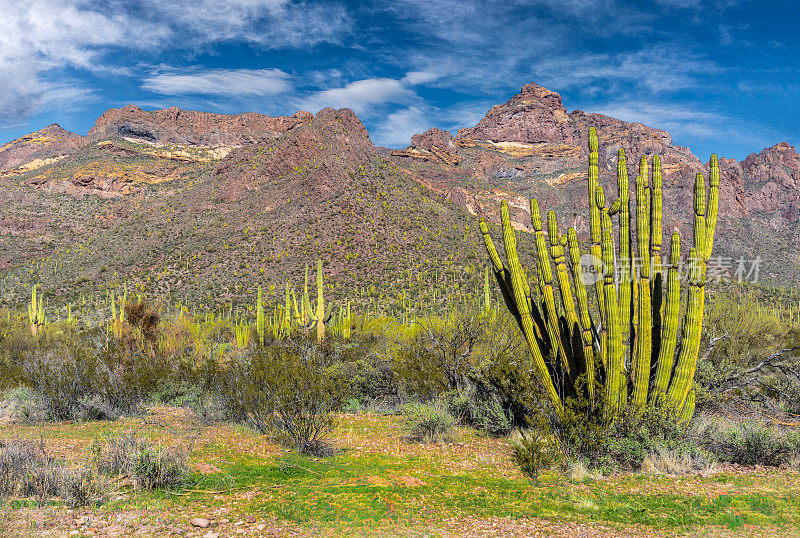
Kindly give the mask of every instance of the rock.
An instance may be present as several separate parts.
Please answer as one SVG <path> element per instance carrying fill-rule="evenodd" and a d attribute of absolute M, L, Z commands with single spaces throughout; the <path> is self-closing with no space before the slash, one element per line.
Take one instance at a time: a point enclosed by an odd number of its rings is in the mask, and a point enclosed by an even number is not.
<path fill-rule="evenodd" d="M 192 526 L 202 528 L 208 528 L 210 524 L 210 520 L 203 518 L 197 517 L 189 520 L 189 522 Z"/>
<path fill-rule="evenodd" d="M 455 139 L 451 133 L 437 128 L 432 128 L 421 134 L 413 135 L 411 141 L 411 147 L 418 149 L 430 150 L 433 145 L 444 150 L 451 152 L 456 150 L 456 146 Z"/>
<path fill-rule="evenodd" d="M 132 138 L 156 144 L 184 144 L 210 146 L 257 144 L 274 138 L 302 124 L 308 123 L 313 116 L 308 112 L 300 111 L 291 116 L 271 117 L 256 113 L 249 113 L 230 115 L 196 111 L 188 111 L 173 107 L 166 109 L 146 111 L 132 104 L 121 108 L 112 108 L 103 113 L 89 132 L 88 139 L 99 139 L 113 137 Z"/>
<path fill-rule="evenodd" d="M 259 146 L 237 148 L 225 157 L 216 169 L 216 173 L 223 181 L 221 199 L 234 200 L 244 196 L 247 191 L 267 182 L 275 184 L 274 197 L 281 198 L 281 189 L 290 189 L 295 182 L 302 183 L 302 192 L 326 195 L 347 190 L 349 182 L 363 170 L 364 163 L 374 163 L 378 156 L 378 151 L 369 138 L 368 132 L 352 110 L 326 108 L 315 114 L 313 121 L 295 128 L 271 144 L 268 152 Z M 294 195 L 287 191 L 284 197 L 289 198 Z"/>

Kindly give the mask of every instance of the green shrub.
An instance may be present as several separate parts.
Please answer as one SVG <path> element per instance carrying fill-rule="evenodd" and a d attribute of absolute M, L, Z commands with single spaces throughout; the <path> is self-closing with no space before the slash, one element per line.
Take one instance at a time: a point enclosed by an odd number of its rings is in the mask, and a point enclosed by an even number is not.
<path fill-rule="evenodd" d="M 500 436 L 508 434 L 512 429 L 512 419 L 509 414 L 503 407 L 499 399 L 495 397 L 487 400 L 479 401 L 475 406 L 475 414 L 473 420 L 476 427 L 494 436 Z"/>
<path fill-rule="evenodd" d="M 217 390 L 228 418 L 246 424 L 263 433 L 271 432 L 304 454 L 321 454 L 329 452 L 329 448 L 325 440 L 334 427 L 334 412 L 340 409 L 344 399 L 350 392 L 349 378 L 336 353 L 313 342 L 301 340 L 291 341 L 275 341 L 267 346 L 250 349 L 222 372 L 217 383 Z"/>
<path fill-rule="evenodd" d="M 425 442 L 440 442 L 451 433 L 456 421 L 443 404 L 438 403 L 411 403 L 401 406 L 401 412 L 405 419 L 406 426 L 413 438 Z"/>
<path fill-rule="evenodd" d="M 578 461 L 584 462 L 590 467 L 607 473 L 622 470 L 639 470 L 647 455 L 659 449 L 666 449 L 678 454 L 697 452 L 697 445 L 686 426 L 679 424 L 675 417 L 662 410 L 648 407 L 636 412 L 630 411 L 608 428 L 589 418 L 589 412 L 584 405 L 571 402 L 565 409 L 564 417 L 560 421 L 554 417 L 535 415 L 536 429 L 548 431 L 553 441 L 552 452 L 553 459 L 563 465 Z"/>
<path fill-rule="evenodd" d="M 424 400 L 437 398 L 447 390 L 462 389 L 466 386 L 469 374 L 473 369 L 472 363 L 481 344 L 485 329 L 479 312 L 466 310 L 453 310 L 443 318 L 433 318 L 422 321 L 416 333 L 409 341 L 401 343 L 395 357 L 394 367 L 407 386 L 409 392 Z"/>
<path fill-rule="evenodd" d="M 529 430 L 516 430 L 510 439 L 515 463 L 520 469 L 522 473 L 534 482 L 538 484 L 539 476 L 540 471 L 551 466 L 554 462 L 552 450 L 552 441 L 540 432 L 541 431 Z"/>

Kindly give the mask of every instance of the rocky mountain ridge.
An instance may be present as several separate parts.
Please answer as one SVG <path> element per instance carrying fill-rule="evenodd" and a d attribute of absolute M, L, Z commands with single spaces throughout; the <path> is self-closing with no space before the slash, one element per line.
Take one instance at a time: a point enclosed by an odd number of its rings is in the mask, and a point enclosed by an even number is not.
<path fill-rule="evenodd" d="M 246 203 L 261 203 L 261 214 L 278 211 L 329 240 L 347 246 L 349 233 L 364 233 L 351 223 L 330 233 L 311 208 L 329 205 L 353 189 L 362 189 L 358 204 L 372 205 L 386 193 L 375 183 L 357 179 L 381 169 L 382 177 L 405 177 L 416 190 L 447 199 L 467 213 L 482 214 L 496 221 L 501 199 L 509 200 L 516 227 L 529 230 L 528 198 L 537 197 L 545 209 L 553 209 L 585 239 L 587 230 L 585 181 L 589 127 L 596 127 L 600 139 L 601 181 L 616 196 L 615 172 L 618 147 L 626 148 L 631 177 L 635 177 L 639 155 L 661 155 L 664 173 L 664 228 L 678 227 L 689 238 L 693 175 L 708 169 L 688 148 L 675 145 L 668 132 L 598 114 L 566 110 L 558 93 L 530 83 L 505 103 L 495 106 L 473 127 L 460 129 L 457 135 L 435 128 L 413 136 L 409 147 L 397 151 L 376 147 L 358 118 L 350 109 L 325 109 L 314 115 L 301 111 L 291 116 L 271 117 L 253 113 L 232 115 L 170 109 L 146 111 L 132 105 L 104 112 L 85 138 L 52 125 L 0 147 L 0 201 L 62 193 L 79 196 L 96 195 L 112 201 L 123 216 L 133 207 L 153 205 L 153 193 L 180 193 L 183 184 L 205 191 L 202 203 L 191 202 L 192 211 L 219 210 L 231 218 Z M 762 277 L 783 282 L 800 276 L 800 183 L 800 158 L 792 145 L 782 142 L 738 161 L 724 157 L 724 147 L 720 151 L 722 183 L 717 253 L 724 258 L 761 257 L 767 261 Z M 26 209 L 0 220 L 0 239 L 11 236 L 26 248 L 8 249 L 3 265 L 12 266 L 41 252 L 41 237 L 58 237 L 64 230 L 44 233 L 42 221 L 26 225 Z M 412 220 L 405 208 L 402 217 L 388 217 L 402 229 Z M 91 238 L 92 227 L 76 221 L 71 228 Z M 327 251 L 349 261 L 347 251 Z M 357 211 L 351 198 L 345 211 Z M 340 264 L 353 273 L 353 261 Z M 97 222 L 107 222 L 109 207 Z M 387 230 L 373 230 L 381 237 Z"/>

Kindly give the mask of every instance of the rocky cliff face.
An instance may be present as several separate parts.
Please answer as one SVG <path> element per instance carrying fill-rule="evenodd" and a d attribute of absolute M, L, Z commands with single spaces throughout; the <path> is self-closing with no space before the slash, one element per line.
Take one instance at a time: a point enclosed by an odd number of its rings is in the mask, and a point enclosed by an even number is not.
<path fill-rule="evenodd" d="M 617 197 L 615 176 L 618 148 L 623 147 L 627 152 L 631 186 L 638 172 L 638 160 L 641 155 L 660 155 L 664 176 L 664 230 L 679 227 L 685 239 L 691 242 L 692 187 L 695 173 L 708 174 L 708 163 L 703 163 L 687 148 L 675 145 L 668 132 L 598 114 L 566 110 L 559 94 L 535 84 L 527 84 L 506 103 L 494 106 L 476 126 L 459 130 L 452 151 L 461 163 L 456 167 L 432 160 L 409 162 L 416 152 L 423 154 L 431 139 L 446 140 L 446 136 L 434 129 L 413 137 L 411 148 L 392 154 L 400 165 L 412 168 L 417 175 L 436 187 L 445 189 L 473 211 L 498 221 L 499 200 L 506 199 L 510 203 L 512 218 L 518 228 L 527 230 L 530 225 L 527 204 L 528 198 L 537 197 L 546 209 L 552 209 L 585 236 L 586 174 L 589 129 L 594 126 L 599 136 L 601 182 L 613 198 Z M 721 181 L 718 253 L 723 256 L 763 257 L 773 276 L 794 266 L 794 249 L 800 248 L 800 158 L 792 145 L 782 143 L 749 156 L 742 162 L 721 157 Z"/>
<path fill-rule="evenodd" d="M 759 153 L 753 153 L 740 163 L 740 176 L 748 178 L 748 186 L 745 201 L 748 210 L 769 213 L 779 212 L 784 220 L 791 222 L 797 222 L 800 217 L 800 157 L 793 146 L 784 142 L 765 149 Z"/>
<path fill-rule="evenodd" d="M 312 114 L 301 110 L 292 116 L 271 117 L 255 113 L 249 113 L 230 115 L 196 111 L 186 111 L 175 107 L 159 110 L 145 111 L 133 104 L 118 109 L 112 108 L 99 117 L 88 134 L 88 138 L 99 139 L 113 137 L 132 138 L 158 144 L 181 144 L 211 146 L 257 144 L 273 138 L 311 120 Z"/>

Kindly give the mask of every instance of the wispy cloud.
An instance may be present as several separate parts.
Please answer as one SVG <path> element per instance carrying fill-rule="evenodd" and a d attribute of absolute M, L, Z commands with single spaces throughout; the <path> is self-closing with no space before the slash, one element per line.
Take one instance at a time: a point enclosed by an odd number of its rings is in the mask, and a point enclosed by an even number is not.
<path fill-rule="evenodd" d="M 640 123 L 669 131 L 679 145 L 682 138 L 709 140 L 718 140 L 723 138 L 728 142 L 733 141 L 760 148 L 773 144 L 774 136 L 766 127 L 714 111 L 698 110 L 696 106 L 673 103 L 658 103 L 650 101 L 623 101 L 604 104 L 593 107 L 593 111 L 627 121 Z"/>
<path fill-rule="evenodd" d="M 303 107 L 315 112 L 325 107 L 341 108 L 346 107 L 351 108 L 358 113 L 367 112 L 376 105 L 397 104 L 406 104 L 414 100 L 417 96 L 413 90 L 398 80 L 387 78 L 375 78 L 351 82 L 343 87 L 324 90 L 312 94 L 301 101 Z"/>
<path fill-rule="evenodd" d="M 118 51 L 140 58 L 153 57 L 166 50 L 191 54 L 211 49 L 216 43 L 243 42 L 262 49 L 310 47 L 323 43 L 339 43 L 352 29 L 346 7 L 336 2 L 294 2 L 287 0 L 196 0 L 180 3 L 164 2 L 160 0 L 124 1 L 95 3 L 84 0 L 30 0 L 7 7 L 0 18 L 0 77 L 9 89 L 0 100 L 0 122 L 19 121 L 42 109 L 48 100 L 46 92 L 51 84 L 61 85 L 65 70 L 76 69 L 94 73 L 130 73 L 130 67 L 112 64 L 108 54 Z M 152 82 L 156 88 L 166 88 L 167 81 L 163 78 Z M 213 80 L 206 78 L 207 89 L 214 89 Z"/>
<path fill-rule="evenodd" d="M 233 96 L 251 96 L 276 95 L 289 92 L 293 89 L 290 75 L 279 69 L 189 69 L 172 72 L 159 73 L 145 78 L 142 87 L 158 93 L 175 95 L 182 94 L 216 95 Z"/>

